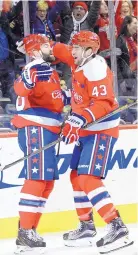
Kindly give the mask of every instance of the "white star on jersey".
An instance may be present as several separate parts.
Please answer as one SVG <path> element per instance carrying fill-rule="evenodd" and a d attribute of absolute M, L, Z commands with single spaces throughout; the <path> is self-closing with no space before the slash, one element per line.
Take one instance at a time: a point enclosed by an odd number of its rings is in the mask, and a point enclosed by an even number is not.
<path fill-rule="evenodd" d="M 103 144 L 101 145 L 99 145 L 99 150 L 103 150 L 104 152 L 105 146 Z"/>
<path fill-rule="evenodd" d="M 35 135 L 38 129 L 34 127 L 33 128 L 31 131 L 33 135 L 35 132 Z"/>
<path fill-rule="evenodd" d="M 37 148 L 35 146 L 32 150 L 33 152 L 37 151 Z"/>
<path fill-rule="evenodd" d="M 96 166 L 95 164 L 96 168 L 96 170 L 97 168 L 99 171 L 102 166 L 98 163 Z"/>
<path fill-rule="evenodd" d="M 36 172 L 40 169 L 37 169 L 35 166 L 32 170 L 33 173 L 38 173 Z"/>

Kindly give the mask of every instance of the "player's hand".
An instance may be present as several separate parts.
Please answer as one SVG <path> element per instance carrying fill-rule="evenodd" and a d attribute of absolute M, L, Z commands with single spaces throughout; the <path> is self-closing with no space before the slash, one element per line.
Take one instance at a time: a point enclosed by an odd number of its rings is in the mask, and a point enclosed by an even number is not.
<path fill-rule="evenodd" d="M 37 59 L 33 61 L 26 65 L 23 72 L 22 73 L 22 80 L 25 84 L 25 85 L 28 89 L 32 89 L 35 85 L 35 84 L 39 79 L 40 77 L 38 76 L 41 76 L 41 82 L 43 78 L 45 79 L 47 78 L 46 71 L 47 70 L 45 64 L 44 60 L 40 59 Z"/>
<path fill-rule="evenodd" d="M 62 140 L 66 143 L 64 144 L 68 144 L 78 141 L 79 137 L 79 133 L 80 129 L 84 127 L 87 123 L 86 119 L 83 117 L 77 114 L 73 113 L 70 116 L 69 114 L 68 120 L 65 121 L 65 126 L 64 126 L 61 134 Z"/>

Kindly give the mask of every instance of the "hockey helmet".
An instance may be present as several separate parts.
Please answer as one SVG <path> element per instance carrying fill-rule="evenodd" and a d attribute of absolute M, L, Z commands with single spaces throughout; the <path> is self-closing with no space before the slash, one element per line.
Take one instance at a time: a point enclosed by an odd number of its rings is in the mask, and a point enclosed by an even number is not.
<path fill-rule="evenodd" d="M 82 47 L 88 48 L 88 47 L 92 48 L 94 54 L 96 54 L 100 47 L 100 40 L 99 36 L 95 33 L 90 31 L 83 31 L 83 30 L 79 32 L 73 36 L 71 41 L 71 45 L 78 45 Z"/>
<path fill-rule="evenodd" d="M 47 37 L 40 35 L 34 34 L 32 34 L 28 36 L 23 39 L 23 41 L 26 53 L 31 57 L 33 56 L 33 51 L 40 51 L 40 47 L 41 45 L 49 42 L 49 39 Z"/>

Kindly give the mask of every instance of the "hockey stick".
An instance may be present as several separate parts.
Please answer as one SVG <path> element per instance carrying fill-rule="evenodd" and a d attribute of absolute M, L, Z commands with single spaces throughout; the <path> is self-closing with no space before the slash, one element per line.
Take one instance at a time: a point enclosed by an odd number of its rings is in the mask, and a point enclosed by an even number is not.
<path fill-rule="evenodd" d="M 62 130 L 64 126 L 65 122 L 68 118 L 68 116 L 69 116 L 71 111 L 71 107 L 69 107 L 69 109 L 66 114 L 63 122 L 61 126 L 61 130 L 59 136 L 62 132 Z M 61 140 L 58 144 L 57 152 L 56 157 L 60 156 L 59 155 L 60 150 L 60 146 Z"/>
<path fill-rule="evenodd" d="M 37 150 L 17 160 L 7 165 L 4 165 L 6 166 L 0 168 L 0 171 L 2 171 L 7 169 L 27 159 L 43 151 L 44 150 L 48 149 L 53 146 L 54 146 L 58 143 L 62 141 L 62 139 L 60 136 L 58 139 L 53 142 L 52 142 Z M 102 117 L 98 119 L 94 122 L 90 123 L 86 126 L 85 125 L 85 129 L 102 121 L 116 114 L 128 109 L 129 108 L 133 106 L 138 103 L 138 100 L 135 101 L 135 102 L 128 104 L 125 105 L 118 108 L 105 116 Z"/>

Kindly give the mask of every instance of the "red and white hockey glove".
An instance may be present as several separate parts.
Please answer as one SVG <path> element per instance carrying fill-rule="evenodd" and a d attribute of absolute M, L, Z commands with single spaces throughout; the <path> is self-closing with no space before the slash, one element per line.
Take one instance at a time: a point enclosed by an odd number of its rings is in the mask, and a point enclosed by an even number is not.
<path fill-rule="evenodd" d="M 69 119 L 65 121 L 65 126 L 64 126 L 61 134 L 62 140 L 66 143 L 64 144 L 68 144 L 78 141 L 79 137 L 79 133 L 80 129 L 84 127 L 87 123 L 86 119 L 83 117 L 77 114 L 73 113 L 67 118 Z"/>

